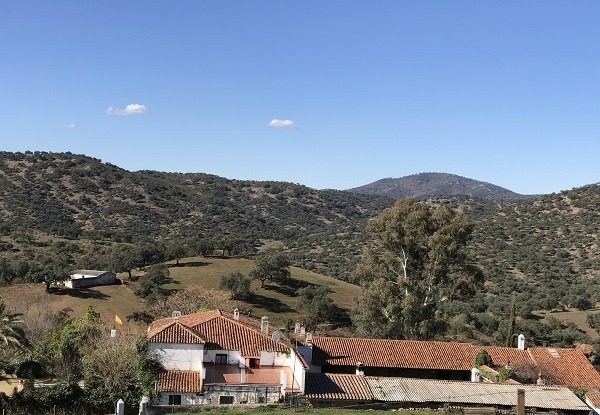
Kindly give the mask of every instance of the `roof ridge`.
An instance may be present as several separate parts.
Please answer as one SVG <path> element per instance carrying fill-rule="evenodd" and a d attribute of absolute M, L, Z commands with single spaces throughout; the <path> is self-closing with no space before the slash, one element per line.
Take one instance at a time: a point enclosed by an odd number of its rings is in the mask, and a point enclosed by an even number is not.
<path fill-rule="evenodd" d="M 273 338 L 267 334 L 264 333 L 256 328 L 250 326 L 227 316 L 221 314 L 219 317 L 226 320 L 227 321 L 237 325 L 245 329 L 251 330 L 256 333 L 267 338 L 267 339 L 276 343 L 280 343 L 286 345 L 287 347 L 287 345 L 279 340 L 277 341 L 273 340 Z"/>

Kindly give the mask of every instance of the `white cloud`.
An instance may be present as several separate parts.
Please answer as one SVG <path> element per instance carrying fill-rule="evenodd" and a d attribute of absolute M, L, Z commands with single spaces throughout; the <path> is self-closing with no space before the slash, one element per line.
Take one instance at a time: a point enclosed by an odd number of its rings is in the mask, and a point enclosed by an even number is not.
<path fill-rule="evenodd" d="M 73 129 L 77 127 L 77 125 L 73 123 L 68 123 L 70 124 L 66 124 L 65 127 L 69 129 Z"/>
<path fill-rule="evenodd" d="M 123 108 L 117 108 L 109 107 L 106 111 L 106 115 L 126 115 L 143 114 L 148 112 L 148 108 L 142 104 L 130 104 Z"/>
<path fill-rule="evenodd" d="M 269 127 L 274 128 L 294 129 L 297 128 L 297 127 L 294 121 L 290 120 L 289 120 L 272 119 L 268 124 Z"/>

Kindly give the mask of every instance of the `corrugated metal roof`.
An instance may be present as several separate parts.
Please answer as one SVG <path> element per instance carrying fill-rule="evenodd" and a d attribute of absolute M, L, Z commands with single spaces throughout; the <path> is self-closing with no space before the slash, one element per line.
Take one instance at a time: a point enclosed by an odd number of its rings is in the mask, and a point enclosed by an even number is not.
<path fill-rule="evenodd" d="M 424 403 L 431 402 L 484 405 L 494 406 L 496 405 L 513 406 L 517 404 L 517 389 L 525 389 L 525 407 L 531 407 L 549 409 L 574 410 L 585 410 L 589 409 L 576 395 L 567 388 L 529 385 L 496 384 L 399 378 L 388 378 L 366 377 L 367 382 L 376 400 L 390 402 L 407 402 Z"/>
<path fill-rule="evenodd" d="M 373 396 L 367 383 L 364 376 L 345 374 L 313 373 L 306 373 L 306 379 L 305 394 L 308 399 L 344 400 L 373 401 Z"/>

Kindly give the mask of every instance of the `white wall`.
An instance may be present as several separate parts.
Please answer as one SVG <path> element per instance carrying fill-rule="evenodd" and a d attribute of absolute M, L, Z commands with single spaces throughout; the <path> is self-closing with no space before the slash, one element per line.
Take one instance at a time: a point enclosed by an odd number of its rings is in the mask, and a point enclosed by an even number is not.
<path fill-rule="evenodd" d="M 194 393 L 178 393 L 174 392 L 170 393 L 168 392 L 164 392 L 159 395 L 159 400 L 158 405 L 169 405 L 169 395 L 181 395 L 181 406 L 188 405 L 195 405 L 201 403 L 201 398 Z"/>
<path fill-rule="evenodd" d="M 227 354 L 227 364 L 235 365 L 239 364 L 239 361 L 241 358 L 239 351 L 217 350 L 205 350 L 203 357 L 203 362 L 207 362 L 214 363 L 216 359 L 216 354 Z M 242 360 L 245 362 L 245 359 Z"/>
<path fill-rule="evenodd" d="M 202 371 L 203 353 L 204 346 L 200 344 L 180 344 L 158 343 L 151 343 L 149 345 L 149 354 L 157 356 L 161 364 L 168 370 L 183 370 Z"/>
<path fill-rule="evenodd" d="M 299 345 L 298 350 L 301 354 L 308 365 L 309 366 L 308 371 L 308 372 L 313 373 L 321 373 L 321 366 L 313 365 L 312 362 L 313 346 L 300 346 Z"/>
<path fill-rule="evenodd" d="M 287 361 L 288 356 L 282 352 L 271 352 L 261 351 L 260 360 L 260 366 L 287 366 L 289 362 Z"/>

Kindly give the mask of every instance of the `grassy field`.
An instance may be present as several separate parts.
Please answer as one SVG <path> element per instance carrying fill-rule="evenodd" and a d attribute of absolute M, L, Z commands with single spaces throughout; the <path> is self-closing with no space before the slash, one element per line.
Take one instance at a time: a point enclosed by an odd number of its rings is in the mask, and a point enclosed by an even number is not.
<path fill-rule="evenodd" d="M 599 337 L 596 331 L 592 328 L 591 328 L 587 322 L 587 313 L 595 314 L 600 310 L 595 309 L 584 311 L 573 309 L 569 309 L 571 310 L 558 312 L 536 311 L 535 314 L 543 318 L 553 317 L 562 322 L 566 323 L 570 322 L 574 323 L 577 327 L 588 335 L 589 335 L 592 340 L 598 339 Z"/>
<path fill-rule="evenodd" d="M 116 313 L 122 318 L 144 308 L 144 302 L 133 294 L 140 281 L 127 281 L 127 274 L 119 274 L 118 277 L 125 280 L 126 284 L 79 289 L 54 288 L 53 294 L 46 294 L 44 284 L 17 284 L 0 287 L 0 297 L 6 300 L 7 304 L 18 312 L 34 316 L 41 313 L 54 312 L 67 308 L 73 309 L 72 316 L 81 316 L 91 304 L 111 327 Z M 340 309 L 342 314 L 351 308 L 353 301 L 360 293 L 359 287 L 322 275 L 292 267 L 291 272 L 292 278 L 288 285 L 283 286 L 267 284 L 265 288 L 260 288 L 260 282 L 252 281 L 253 296 L 241 306 L 252 309 L 254 315 L 268 315 L 274 322 L 283 323 L 289 318 L 294 319 L 298 314 L 298 299 L 295 295 L 296 290 L 309 284 L 328 286 L 331 291 L 331 298 Z M 247 275 L 254 266 L 252 260 L 237 258 L 204 258 L 194 257 L 181 260 L 179 265 L 168 263 L 171 276 L 175 282 L 165 288 L 179 290 L 189 286 L 199 286 L 209 288 L 217 288 L 221 277 L 237 270 Z M 136 270 L 133 274 L 139 273 L 142 279 L 144 274 Z M 125 328 L 135 326 L 127 323 Z"/>
<path fill-rule="evenodd" d="M 298 298 L 295 294 L 297 290 L 310 284 L 325 286 L 331 290 L 330 297 L 343 313 L 350 310 L 354 301 L 360 294 L 361 287 L 295 267 L 290 267 L 291 279 L 284 286 L 266 283 L 264 288 L 260 288 L 260 281 L 252 281 L 251 288 L 253 293 L 251 297 L 241 305 L 252 309 L 254 315 L 269 315 L 273 320 L 282 323 L 290 318 L 294 320 L 298 313 Z M 177 266 L 173 261 L 168 263 L 171 277 L 175 280 L 175 284 L 169 284 L 166 288 L 177 290 L 190 286 L 198 285 L 204 287 L 218 289 L 221 277 L 238 270 L 247 276 L 254 266 L 254 261 L 241 258 L 193 257 L 181 260 Z M 133 282 L 128 287 L 133 290 L 139 282 Z"/>

